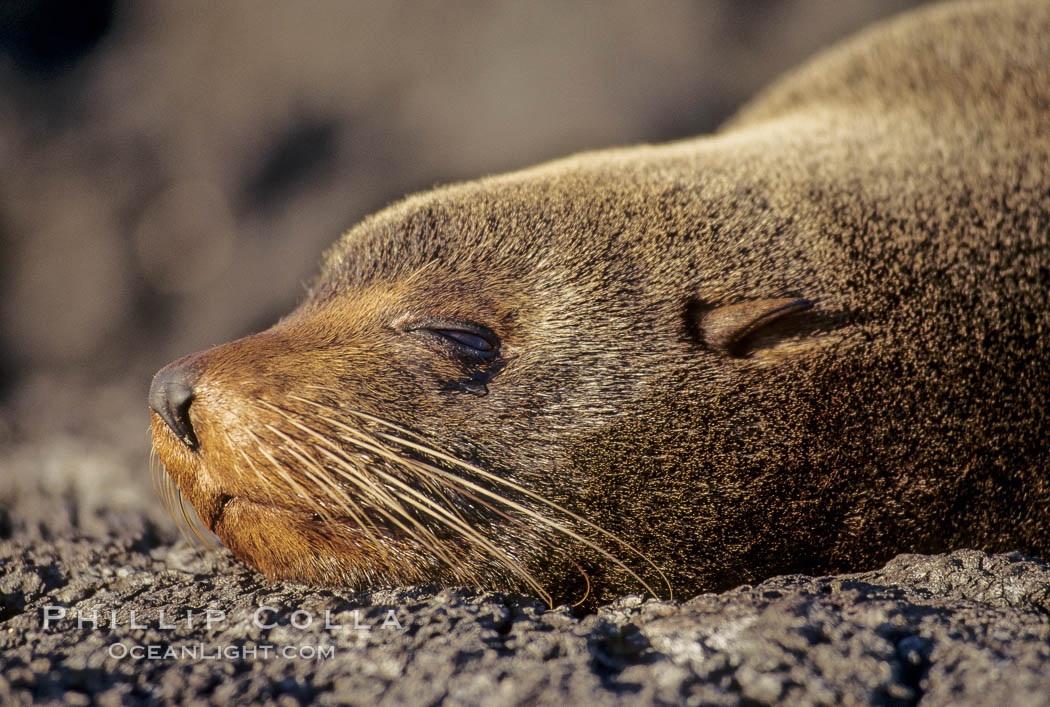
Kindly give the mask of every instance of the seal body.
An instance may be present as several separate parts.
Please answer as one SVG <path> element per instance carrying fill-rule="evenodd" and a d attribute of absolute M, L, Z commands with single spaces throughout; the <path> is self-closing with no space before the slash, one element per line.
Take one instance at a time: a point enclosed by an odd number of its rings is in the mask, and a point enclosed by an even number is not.
<path fill-rule="evenodd" d="M 900 552 L 934 552 L 963 547 L 1050 553 L 1050 3 L 1013 1 L 942 5 L 898 18 L 823 54 L 761 95 L 714 135 L 676 143 L 596 152 L 411 197 L 353 227 L 327 254 L 321 274 L 298 309 L 267 331 L 181 359 L 159 372 L 150 394 L 154 446 L 181 495 L 235 554 L 272 578 L 356 586 L 436 582 L 530 590 L 554 600 L 604 600 L 629 590 L 686 595 L 789 572 L 839 572 L 874 567 Z"/>

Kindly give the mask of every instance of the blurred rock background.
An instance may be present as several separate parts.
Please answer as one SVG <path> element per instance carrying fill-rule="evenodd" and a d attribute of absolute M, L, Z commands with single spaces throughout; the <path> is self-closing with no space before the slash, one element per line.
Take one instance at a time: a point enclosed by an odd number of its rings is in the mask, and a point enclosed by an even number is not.
<path fill-rule="evenodd" d="M 146 394 L 153 371 L 174 358 L 266 327 L 293 307 L 326 246 L 351 224 L 409 191 L 515 168 L 589 148 L 685 137 L 712 130 L 755 91 L 818 49 L 912 3 L 907 0 L 705 0 L 473 2 L 313 2 L 161 0 L 0 0 L 0 395 L 0 474 L 46 484 L 52 466 L 59 487 L 72 483 L 60 469 L 96 469 L 98 478 L 76 480 L 109 498 L 118 484 L 129 505 L 160 506 L 148 496 Z"/>

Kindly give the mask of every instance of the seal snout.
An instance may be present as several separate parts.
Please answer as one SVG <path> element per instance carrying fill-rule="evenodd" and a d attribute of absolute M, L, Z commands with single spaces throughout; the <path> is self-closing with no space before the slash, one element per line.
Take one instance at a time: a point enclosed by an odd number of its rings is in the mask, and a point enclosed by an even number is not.
<path fill-rule="evenodd" d="M 148 398 L 150 408 L 158 414 L 184 445 L 191 449 L 197 449 L 198 441 L 189 416 L 189 409 L 194 397 L 194 385 L 198 376 L 196 371 L 189 365 L 172 364 L 160 370 L 153 379 Z"/>

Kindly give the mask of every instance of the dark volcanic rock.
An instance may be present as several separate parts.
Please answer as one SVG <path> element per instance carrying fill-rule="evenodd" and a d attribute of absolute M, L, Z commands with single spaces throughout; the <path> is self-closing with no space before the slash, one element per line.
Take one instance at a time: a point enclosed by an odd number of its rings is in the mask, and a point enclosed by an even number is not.
<path fill-rule="evenodd" d="M 551 610 L 529 598 L 462 590 L 410 589 L 364 593 L 269 584 L 222 552 L 199 552 L 184 543 L 148 548 L 124 542 L 72 537 L 36 547 L 7 540 L 0 545 L 4 574 L 0 584 L 0 702 L 120 703 L 129 701 L 280 702 L 431 704 L 441 700 L 459 704 L 726 704 L 782 702 L 792 704 L 1047 704 L 1050 699 L 1050 567 L 1030 557 L 963 551 L 941 556 L 902 555 L 878 571 L 838 577 L 782 577 L 681 603 L 628 597 L 580 619 L 564 607 Z"/>

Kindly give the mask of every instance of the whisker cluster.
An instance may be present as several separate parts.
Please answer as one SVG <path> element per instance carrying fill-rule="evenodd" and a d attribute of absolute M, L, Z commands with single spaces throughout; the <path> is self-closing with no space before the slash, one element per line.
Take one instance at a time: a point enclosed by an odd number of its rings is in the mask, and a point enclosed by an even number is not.
<path fill-rule="evenodd" d="M 510 547 L 489 531 L 501 523 L 514 529 L 512 534 L 561 557 L 582 574 L 586 588 L 580 604 L 590 593 L 590 579 L 584 569 L 556 539 L 560 537 L 589 549 L 628 574 L 651 594 L 656 594 L 652 587 L 604 544 L 621 549 L 646 562 L 671 589 L 665 574 L 645 555 L 615 535 L 531 490 L 431 445 L 420 435 L 381 417 L 300 395 L 289 395 L 283 406 L 266 400 L 253 400 L 260 414 L 255 424 L 241 428 L 252 444 L 236 446 L 243 470 L 274 506 L 305 508 L 322 524 L 353 529 L 372 568 L 401 568 L 400 577 L 424 582 L 430 579 L 416 561 L 406 558 L 396 545 L 405 542 L 442 568 L 442 574 L 454 582 L 471 585 L 487 584 L 478 568 L 492 567 L 553 605 L 553 597 Z M 169 512 L 198 538 L 211 545 L 188 516 L 182 496 L 163 470 L 153 480 Z M 379 579 L 379 571 L 364 566 L 357 572 Z M 314 387 L 324 398 L 337 397 L 321 387 Z M 287 408 L 307 405 L 309 414 Z"/>
<path fill-rule="evenodd" d="M 169 515 L 173 518 L 180 533 L 187 543 L 193 546 L 203 546 L 208 549 L 214 549 L 215 545 L 212 541 L 210 535 L 202 526 L 200 520 L 192 507 L 188 508 L 185 499 L 170 475 L 166 473 L 158 458 L 156 451 L 150 447 L 149 465 L 154 491 L 161 499 Z"/>

